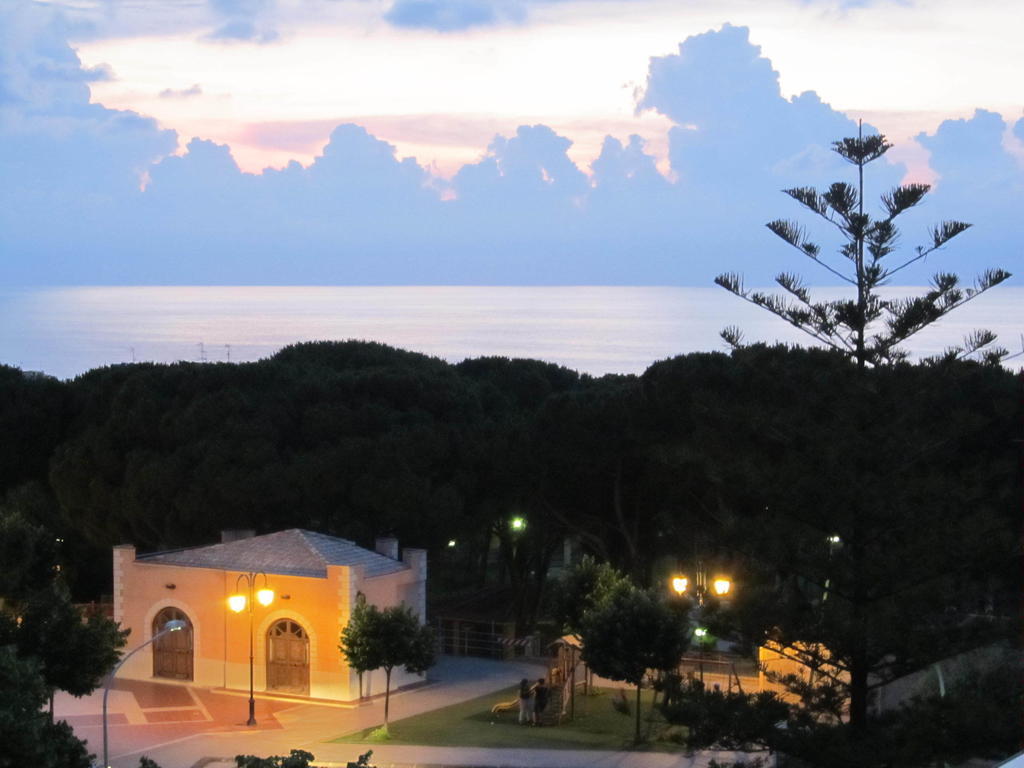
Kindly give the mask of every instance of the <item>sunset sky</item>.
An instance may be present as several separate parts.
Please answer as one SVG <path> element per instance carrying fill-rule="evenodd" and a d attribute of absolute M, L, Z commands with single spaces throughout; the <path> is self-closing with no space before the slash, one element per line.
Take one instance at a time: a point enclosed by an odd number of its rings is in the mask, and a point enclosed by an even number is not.
<path fill-rule="evenodd" d="M 70 37 L 86 67 L 110 67 L 112 79 L 92 85 L 94 102 L 151 115 L 186 139 L 195 135 L 228 144 L 243 170 L 255 171 L 296 159 L 307 164 L 322 150 L 334 125 L 353 121 L 447 175 L 478 158 L 495 133 L 513 131 L 520 124 L 544 123 L 575 142 L 569 155 L 581 165 L 596 158 L 605 135 L 640 134 L 664 159 L 670 122 L 652 110 L 637 111 L 636 97 L 646 81 L 649 57 L 675 53 L 683 39 L 729 23 L 750 27 L 752 41 L 777 69 L 783 97 L 813 89 L 836 110 L 871 121 L 904 145 L 902 153 L 918 170 L 926 164 L 925 154 L 905 145 L 915 133 L 935 130 L 943 119 L 969 117 L 977 106 L 1019 118 L 1024 106 L 1024 49 L 1019 40 L 1019 3 L 1013 1 L 821 2 L 814 0 L 634 0 L 558 1 L 418 0 L 394 3 L 371 0 L 247 0 L 99 2 L 52 2 L 91 30 Z"/>
<path fill-rule="evenodd" d="M 1018 0 L 692 0 L 48 0 L 6 0 L 0 9 L 0 199 L 10 198 L 0 279 L 16 282 L 174 282 L 198 280 L 187 259 L 170 269 L 167 232 L 217 261 L 212 282 L 521 282 L 702 282 L 717 264 L 706 252 L 724 248 L 742 268 L 758 238 L 714 235 L 734 226 L 720 201 L 742 185 L 752 214 L 789 215 L 777 190 L 792 183 L 823 183 L 842 170 L 828 152 L 829 142 L 854 130 L 859 117 L 898 144 L 876 179 L 880 189 L 903 178 L 937 183 L 931 218 L 957 215 L 987 228 L 977 245 L 1010 269 L 1021 253 L 1004 247 L 1021 229 L 1010 213 L 1024 197 L 1024 61 Z M 360 230 L 338 245 L 329 201 L 345 201 Z M 288 273 L 273 256 L 301 236 L 309 260 Z M 252 243 L 238 238 L 254 205 L 262 206 L 262 230 Z M 626 248 L 650 254 L 633 274 L 613 266 Z M 484 264 L 469 252 L 486 246 L 489 237 L 508 247 Z M 538 243 L 548 273 L 538 277 L 533 258 L 515 259 Z M 680 241 L 680 210 L 697 216 L 692 236 Z M 763 218 L 751 218 L 751 234 L 762 239 Z M 131 241 L 110 239 L 113 221 Z M 693 251 L 680 261 L 669 258 L 685 244 Z M 225 254 L 233 242 L 250 257 Z M 63 236 L 46 223 L 59 215 Z M 421 248 L 429 265 L 408 254 Z M 998 206 L 976 204 L 990 194 Z"/>

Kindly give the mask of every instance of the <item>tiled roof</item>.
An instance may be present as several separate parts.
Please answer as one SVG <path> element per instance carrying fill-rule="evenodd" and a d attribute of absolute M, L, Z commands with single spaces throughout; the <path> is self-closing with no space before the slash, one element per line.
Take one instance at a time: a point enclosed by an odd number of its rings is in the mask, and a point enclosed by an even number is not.
<path fill-rule="evenodd" d="M 137 556 L 137 562 L 237 571 L 262 572 L 273 574 L 326 578 L 327 565 L 363 566 L 366 577 L 374 577 L 408 569 L 406 564 L 358 546 L 350 541 L 300 529 L 289 530 L 217 544 Z"/>

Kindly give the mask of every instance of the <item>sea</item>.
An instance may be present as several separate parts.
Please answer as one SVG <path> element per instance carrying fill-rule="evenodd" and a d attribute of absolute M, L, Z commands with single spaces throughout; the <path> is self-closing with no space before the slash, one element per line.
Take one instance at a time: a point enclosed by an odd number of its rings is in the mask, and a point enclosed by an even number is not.
<path fill-rule="evenodd" d="M 244 362 L 267 358 L 286 345 L 319 340 L 371 340 L 455 362 L 481 356 L 541 359 L 592 375 L 640 374 L 655 361 L 695 351 L 727 351 L 719 333 L 725 326 L 738 326 L 747 342 L 814 344 L 813 339 L 775 316 L 716 287 L 536 286 L 479 287 L 461 286 L 352 287 L 348 286 L 90 286 L 0 289 L 0 363 L 68 380 L 96 367 L 143 361 Z M 1021 353 L 1024 337 L 1024 286 L 1001 286 L 983 294 L 918 335 L 908 346 L 915 358 L 939 353 L 978 327 L 992 329 L 1011 353 Z M 924 290 L 916 287 L 886 287 L 886 296 L 909 296 Z M 842 288 L 812 289 L 812 297 L 830 298 L 841 295 Z M 1024 363 L 1024 353 L 1009 361 L 1015 369 Z"/>

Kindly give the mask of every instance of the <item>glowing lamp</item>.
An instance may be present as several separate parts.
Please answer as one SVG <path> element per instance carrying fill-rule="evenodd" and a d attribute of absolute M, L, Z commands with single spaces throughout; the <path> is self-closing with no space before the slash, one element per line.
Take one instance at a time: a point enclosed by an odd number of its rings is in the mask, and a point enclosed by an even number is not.
<path fill-rule="evenodd" d="M 671 584 L 674 591 L 679 595 L 684 594 L 688 588 L 688 579 L 685 577 L 676 576 L 671 580 Z"/>
<path fill-rule="evenodd" d="M 841 537 L 838 535 L 832 535 L 828 537 L 828 542 L 831 544 L 837 544 L 841 543 Z"/>
<path fill-rule="evenodd" d="M 450 548 L 454 548 L 456 545 L 456 541 L 455 539 L 451 539 L 447 542 L 447 546 Z"/>
<path fill-rule="evenodd" d="M 524 530 L 526 526 L 526 522 L 524 518 L 518 516 L 511 519 L 510 523 L 510 527 L 515 531 L 520 531 Z"/>
<path fill-rule="evenodd" d="M 716 595 L 723 596 L 728 594 L 731 589 L 731 581 L 726 578 L 716 578 L 712 584 L 713 590 Z"/>
<path fill-rule="evenodd" d="M 697 627 L 694 631 L 694 635 L 698 638 L 702 639 L 708 634 L 708 630 L 703 627 Z"/>
<path fill-rule="evenodd" d="M 256 594 L 257 600 L 262 606 L 268 606 L 273 602 L 274 596 L 274 591 L 268 588 L 259 589 Z"/>
<path fill-rule="evenodd" d="M 231 610 L 237 613 L 241 612 L 246 608 L 247 600 L 246 596 L 241 594 L 238 594 L 228 597 L 228 605 Z"/>

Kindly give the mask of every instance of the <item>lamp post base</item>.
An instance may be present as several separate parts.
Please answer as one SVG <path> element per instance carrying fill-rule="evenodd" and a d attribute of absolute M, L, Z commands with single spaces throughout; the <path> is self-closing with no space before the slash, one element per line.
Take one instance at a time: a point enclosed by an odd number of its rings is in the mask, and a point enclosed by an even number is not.
<path fill-rule="evenodd" d="M 250 697 L 249 704 L 249 717 L 246 723 L 247 726 L 253 726 L 257 725 L 254 712 L 254 699 Z"/>

